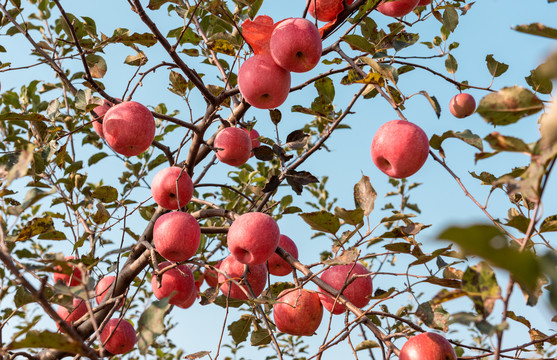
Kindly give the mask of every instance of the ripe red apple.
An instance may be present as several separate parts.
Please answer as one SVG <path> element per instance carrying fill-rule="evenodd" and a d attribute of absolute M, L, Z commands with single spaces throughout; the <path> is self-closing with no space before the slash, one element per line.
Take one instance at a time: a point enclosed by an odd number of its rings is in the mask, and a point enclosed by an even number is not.
<path fill-rule="evenodd" d="M 190 307 L 194 304 L 196 299 L 200 297 L 199 296 L 198 291 L 194 291 L 189 298 L 182 303 L 181 304 L 177 304 L 177 306 L 183 309 L 186 309 Z M 199 287 L 197 287 L 197 282 L 196 284 L 197 290 L 199 290 Z"/>
<path fill-rule="evenodd" d="M 433 1 L 431 0 L 419 0 L 418 6 L 424 6 L 428 5 Z"/>
<path fill-rule="evenodd" d="M 153 244 L 158 253 L 166 259 L 170 261 L 186 261 L 195 255 L 200 245 L 201 234 L 200 227 L 196 219 L 188 213 L 178 211 L 174 211 L 162 215 L 156 220 L 153 231 Z"/>
<path fill-rule="evenodd" d="M 277 254 L 274 252 L 268 260 L 268 265 L 269 273 L 276 276 L 284 276 L 290 274 L 292 271 L 292 267 L 283 259 Z M 285 235 L 281 234 L 279 240 L 278 246 L 282 248 L 291 255 L 298 260 L 298 249 L 296 245 L 292 239 Z"/>
<path fill-rule="evenodd" d="M 372 159 L 376 166 L 384 173 L 393 178 L 404 178 L 412 175 L 418 171 L 423 165 L 427 159 L 429 152 L 429 143 L 428 138 L 424 131 L 419 127 L 411 122 L 400 120 L 393 120 L 384 124 L 378 129 L 373 138 L 371 146 L 371 153 Z"/>
<path fill-rule="evenodd" d="M 210 269 L 206 269 L 204 275 L 205 280 L 209 287 L 213 287 L 217 286 L 218 282 L 218 273 L 216 270 Z M 222 262 L 222 260 L 220 260 L 213 266 L 218 270 Z"/>
<path fill-rule="evenodd" d="M 308 71 L 314 68 L 319 62 L 322 52 L 322 40 L 318 28 L 309 20 L 302 18 L 290 18 L 280 22 L 275 28 L 271 36 L 270 43 L 270 52 L 276 64 L 289 71 L 299 73 Z"/>
<path fill-rule="evenodd" d="M 151 183 L 151 191 L 153 198 L 157 204 L 166 209 L 171 210 L 176 210 L 185 206 L 191 200 L 194 190 L 192 181 L 188 173 L 179 167 L 172 166 L 161 170 L 156 174 Z"/>
<path fill-rule="evenodd" d="M 69 311 L 65 306 L 59 306 L 56 311 L 61 318 L 67 323 L 71 326 L 73 326 L 73 322 L 77 321 L 82 317 L 88 312 L 87 307 L 85 301 L 79 298 L 74 298 L 73 301 L 72 307 Z M 57 327 L 61 332 L 65 332 L 63 331 L 57 323 Z"/>
<path fill-rule="evenodd" d="M 97 304 L 100 304 L 106 295 L 108 290 L 114 281 L 115 280 L 115 276 L 106 276 L 101 279 L 98 282 L 95 288 L 95 296 Z"/>
<path fill-rule="evenodd" d="M 254 156 L 253 149 L 254 149 L 261 146 L 261 142 L 258 139 L 260 135 L 259 134 L 255 129 L 249 130 L 244 128 L 244 132 L 245 130 L 249 135 L 251 140 L 252 146 L 251 145 L 252 150 L 250 154 L 250 157 Z"/>
<path fill-rule="evenodd" d="M 377 8 L 378 11 L 387 16 L 396 17 L 402 17 L 413 11 L 412 10 L 418 5 L 419 0 L 393 0 L 388 2 L 383 1 Z"/>
<path fill-rule="evenodd" d="M 61 282 L 67 286 L 73 287 L 81 284 L 82 273 L 78 268 L 73 265 L 68 263 L 68 264 L 73 270 L 72 274 L 67 273 L 65 269 L 62 266 L 58 265 L 54 267 L 55 272 L 53 274 L 53 279 L 55 283 Z M 68 260 L 73 260 L 76 258 L 73 256 L 66 256 L 64 260 L 70 261 Z"/>
<path fill-rule="evenodd" d="M 137 339 L 134 327 L 126 320 L 117 318 L 111 318 L 101 332 L 100 337 L 105 350 L 115 355 L 124 354 L 128 352 L 134 348 Z"/>
<path fill-rule="evenodd" d="M 410 338 L 403 346 L 400 351 L 399 360 L 458 360 L 453 347 L 443 336 L 430 332 L 425 332 Z"/>
<path fill-rule="evenodd" d="M 252 141 L 249 134 L 244 130 L 234 127 L 228 127 L 221 130 L 216 136 L 214 142 L 214 146 L 216 150 L 216 157 L 222 162 L 232 166 L 240 166 L 247 162 L 251 155 L 252 147 Z"/>
<path fill-rule="evenodd" d="M 455 117 L 460 118 L 464 118 L 469 116 L 474 113 L 476 107 L 476 103 L 474 98 L 470 94 L 466 93 L 461 93 L 454 96 L 451 100 L 449 106 L 450 111 Z"/>
<path fill-rule="evenodd" d="M 270 54 L 260 54 L 251 57 L 242 64 L 238 72 L 238 86 L 242 95 L 249 104 L 257 108 L 264 109 L 271 109 L 280 106 L 287 98 L 290 90 L 291 78 L 290 72 L 277 65 Z"/>
<path fill-rule="evenodd" d="M 308 13 L 319 21 L 328 22 L 336 19 L 338 14 L 344 10 L 343 0 L 307 0 L 307 4 L 309 2 Z M 351 5 L 354 0 L 346 0 L 347 5 Z"/>
<path fill-rule="evenodd" d="M 191 297 L 196 290 L 193 273 L 187 265 L 179 265 L 178 266 L 168 270 L 163 273 L 162 276 L 161 284 L 159 285 L 158 277 L 154 274 L 152 274 L 151 282 L 153 293 L 158 300 L 171 296 L 169 303 L 173 305 L 178 305 L 183 303 Z M 159 270 L 162 271 L 173 263 L 165 261 L 158 264 Z"/>
<path fill-rule="evenodd" d="M 336 289 L 339 290 L 355 275 L 366 275 L 370 273 L 361 263 L 352 263 L 344 265 L 334 265 L 324 271 L 320 277 L 324 282 Z M 350 284 L 346 286 L 342 293 L 348 300 L 356 306 L 362 308 L 368 304 L 373 290 L 372 279 L 368 276 L 356 277 Z M 344 305 L 335 302 L 334 298 L 319 287 L 320 292 L 319 296 L 324 307 L 330 312 L 334 314 L 338 314 L 342 313 L 346 310 Z"/>
<path fill-rule="evenodd" d="M 248 286 L 242 284 L 242 277 L 245 265 L 236 260 L 234 256 L 230 255 L 222 261 L 219 269 L 227 275 L 220 273 L 218 275 L 218 281 L 220 285 L 220 289 L 223 294 L 235 299 L 246 300 L 248 297 L 241 288 L 230 280 L 234 280 L 240 283 L 242 287 L 249 293 Z M 265 287 L 267 280 L 267 272 L 265 264 L 258 264 L 260 265 L 248 266 L 247 279 L 254 293 L 255 297 L 259 296 Z"/>
<path fill-rule="evenodd" d="M 114 104 L 104 99 L 103 104 L 104 105 L 97 106 L 94 110 L 95 114 L 98 116 L 94 118 L 93 127 L 94 129 L 101 138 L 104 138 L 103 128 L 103 124 L 96 119 L 103 119 L 106 113 Z M 121 101 L 122 100 L 117 98 L 117 100 Z"/>
<path fill-rule="evenodd" d="M 103 133 L 106 140 L 110 147 L 117 153 L 127 156 L 139 155 L 149 148 L 154 138 L 155 132 L 155 122 L 153 116 L 147 107 L 139 103 L 132 101 L 119 103 L 111 108 L 104 114 L 103 125 Z"/>
<path fill-rule="evenodd" d="M 292 335 L 303 336 L 308 336 L 313 335 L 318 328 L 321 322 L 323 313 L 323 308 L 318 293 L 304 289 L 286 289 L 281 292 L 277 298 L 277 302 L 273 306 L 273 313 L 275 325 L 279 331 Z"/>
<path fill-rule="evenodd" d="M 227 236 L 227 241 L 228 247 L 232 255 L 241 263 L 249 265 L 256 265 L 265 263 L 275 251 L 278 245 L 280 237 L 280 230 L 275 220 L 269 215 L 259 212 L 246 213 L 238 217 L 232 224 L 229 229 Z"/>

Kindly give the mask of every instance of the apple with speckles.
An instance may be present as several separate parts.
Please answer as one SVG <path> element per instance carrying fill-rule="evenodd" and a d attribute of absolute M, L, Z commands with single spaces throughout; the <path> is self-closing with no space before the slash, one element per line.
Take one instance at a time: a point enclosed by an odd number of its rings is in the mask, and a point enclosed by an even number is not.
<path fill-rule="evenodd" d="M 284 290 L 279 294 L 273 307 L 273 313 L 275 325 L 279 331 L 292 335 L 301 336 L 308 336 L 313 335 L 318 328 L 321 322 L 323 313 L 323 307 L 317 293 L 313 291 L 307 290 L 303 289 L 288 289 Z"/>
<path fill-rule="evenodd" d="M 249 289 L 242 278 L 244 274 L 246 265 L 240 262 L 234 257 L 234 256 L 230 255 L 221 262 L 219 270 L 223 272 L 218 274 L 218 280 L 221 292 L 226 296 L 236 299 L 245 300 L 249 298 L 246 292 L 249 293 Z M 246 273 L 246 277 L 253 291 L 255 297 L 259 296 L 266 286 L 267 280 L 267 270 L 265 264 L 258 264 L 260 265 L 248 266 Z M 238 282 L 240 286 L 233 282 L 234 281 Z"/>
<path fill-rule="evenodd" d="M 399 360 L 457 360 L 456 354 L 451 344 L 442 336 L 438 334 L 430 332 L 425 332 L 410 338 L 403 346 L 400 351 Z"/>

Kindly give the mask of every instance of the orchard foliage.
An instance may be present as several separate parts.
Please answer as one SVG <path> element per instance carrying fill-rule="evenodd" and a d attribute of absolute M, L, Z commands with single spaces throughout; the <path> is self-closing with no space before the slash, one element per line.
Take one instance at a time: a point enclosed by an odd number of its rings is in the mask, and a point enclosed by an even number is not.
<path fill-rule="evenodd" d="M 379 0 L 344 1 L 336 17 L 318 23 L 323 41 L 322 62 L 299 83 L 292 83 L 289 96 L 297 104 L 256 112 L 243 98 L 238 88 L 238 68 L 257 51 L 243 34 L 259 14 L 264 0 L 128 0 L 129 11 L 113 18 L 134 19 L 138 30 L 107 26 L 79 11 L 74 1 L 12 0 L 0 4 L 1 35 L 18 40 L 1 45 L 0 73 L 30 72 L 34 81 L 2 87 L 0 103 L 0 255 L 2 358 L 53 359 L 78 355 L 93 359 L 111 355 L 102 347 L 103 329 L 112 317 L 133 325 L 138 338 L 127 358 L 193 359 L 241 357 L 250 347 L 267 349 L 270 358 L 291 359 L 321 358 L 341 345 L 346 358 L 396 359 L 405 340 L 420 333 L 434 331 L 449 339 L 458 356 L 468 359 L 555 358 L 557 333 L 543 333 L 521 306 L 540 306 L 545 298 L 557 310 L 557 258 L 553 233 L 557 230 L 557 214 L 540 216 L 549 178 L 557 156 L 557 104 L 550 105 L 553 81 L 557 76 L 557 52 L 549 57 L 526 77 L 528 86 L 481 86 L 457 79 L 458 61 L 451 35 L 459 30 L 459 20 L 475 11 L 473 0 L 437 0 L 383 26 L 377 24 Z M 439 229 L 420 222 L 421 207 L 410 199 L 420 186 L 410 179 L 373 179 L 374 184 L 388 181 L 393 191 L 378 194 L 366 174 L 353 187 L 354 207 L 339 207 L 325 177 L 317 178 L 305 163 L 338 146 L 330 140 L 335 131 L 351 131 L 345 120 L 355 116 L 354 104 L 387 102 L 402 120 L 407 120 L 406 103 L 424 97 L 437 117 L 449 104 L 440 104 L 427 85 L 432 78 L 444 81 L 448 91 L 482 90 L 476 112 L 497 130 L 476 134 L 472 121 L 467 130 L 430 135 L 429 159 L 455 179 L 454 188 L 470 198 L 485 215 L 485 222 Z M 190 310 L 169 304 L 169 296 L 156 300 L 150 283 L 159 284 L 162 259 L 153 246 L 153 224 L 168 211 L 154 203 L 150 189 L 154 174 L 172 165 L 191 177 L 195 190 L 191 201 L 180 209 L 192 215 L 200 225 L 201 239 L 196 255 L 173 266 L 187 264 L 200 284 L 205 273 L 228 279 L 216 264 L 229 255 L 226 233 L 238 216 L 257 211 L 273 216 L 283 232 L 299 244 L 309 241 L 288 233 L 288 218 L 301 217 L 319 240 L 310 264 L 304 264 L 279 247 L 275 252 L 296 271 L 279 279 L 272 277 L 259 297 L 247 285 L 244 300 L 232 299 L 219 290 L 220 284 L 200 285 L 197 311 L 210 313 L 219 306 L 230 310 L 212 334 L 215 346 L 186 355 L 173 331 L 177 316 Z M 128 157 L 114 152 L 92 126 L 100 117 L 101 106 L 122 101 L 138 101 L 152 112 L 157 126 L 153 142 L 144 153 Z M 279 333 L 271 313 L 279 293 L 292 288 L 319 289 L 348 310 L 336 317 L 324 312 L 321 328 L 310 338 Z M 471 171 L 472 179 L 491 189 L 485 200 L 470 192 L 458 176 L 468 170 L 449 166 L 450 153 L 442 149 L 448 139 L 476 151 L 475 161 L 517 153 L 528 155 L 528 164 L 510 163 L 505 175 Z M 218 160 L 215 138 L 224 128 L 260 129 L 264 123 L 275 131 L 261 134 L 251 160 L 237 167 Z M 320 279 L 322 272 L 336 265 L 353 266 L 355 261 L 367 269 L 359 275 L 373 280 L 373 293 L 360 309 Z M 540 137 L 532 143 L 505 134 L 507 128 L 532 115 L 539 116 Z M 58 306 L 71 307 L 75 298 L 85 300 L 86 316 L 70 325 L 59 316 Z M 517 25 L 513 30 L 555 41 L 557 29 L 537 23 Z M 493 54 L 484 53 L 487 72 L 494 81 L 510 68 Z M 498 218 L 486 203 L 495 192 L 506 196 L 507 218 Z M 423 87 L 413 99 L 401 79 L 420 71 Z M 115 276 L 100 305 L 94 300 L 96 283 L 105 276 Z M 131 71 L 128 79 L 114 87 L 110 69 L 123 64 Z M 510 325 L 526 327 L 530 337 L 504 342 Z M 165 92 L 180 104 L 152 103 L 149 94 Z M 439 30 L 433 39 L 424 38 L 413 29 L 423 24 Z M 289 1 L 293 16 L 314 19 L 302 5 Z M 432 252 L 422 246 L 425 230 L 439 240 Z M 524 303 L 514 309 L 510 300 L 512 292 L 524 292 Z M 295 132 L 282 130 L 291 115 L 301 124 Z M 142 83 L 162 76 L 165 86 L 145 88 Z M 53 273 L 66 273 L 69 282 L 53 283 Z M 375 207 L 376 198 L 386 196 L 390 201 L 381 209 Z M 404 286 L 388 286 L 393 277 L 404 278 Z M 339 104 L 338 93 L 351 92 L 350 100 Z M 426 50 L 429 56 L 410 56 Z M 240 277 L 250 278 L 248 269 Z M 212 176 L 215 171 L 229 176 Z"/>

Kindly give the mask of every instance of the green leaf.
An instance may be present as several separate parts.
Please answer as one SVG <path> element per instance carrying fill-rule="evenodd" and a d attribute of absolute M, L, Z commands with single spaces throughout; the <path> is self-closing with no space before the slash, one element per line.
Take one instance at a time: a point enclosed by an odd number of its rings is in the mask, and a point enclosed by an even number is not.
<path fill-rule="evenodd" d="M 23 349 L 30 348 L 48 348 L 76 354 L 86 355 L 83 350 L 81 343 L 77 342 L 65 334 L 46 331 L 40 331 L 32 330 L 27 332 L 25 338 L 22 340 L 12 342 L 7 346 L 7 350 Z"/>
<path fill-rule="evenodd" d="M 509 246 L 509 241 L 499 229 L 490 225 L 474 225 L 466 227 L 450 227 L 439 234 L 438 238 L 451 241 L 459 245 L 465 254 L 477 255 L 485 259 L 493 265 L 506 270 L 510 272 L 514 279 L 524 288 L 533 291 L 537 285 L 537 279 L 542 275 L 540 265 L 536 259 L 535 255 L 528 251 L 520 252 L 517 248 Z"/>
<path fill-rule="evenodd" d="M 524 78 L 530 87 L 536 92 L 544 94 L 551 94 L 553 88 L 553 84 L 550 77 L 547 76 L 543 70 L 542 64 L 539 67 L 531 71 L 529 76 Z"/>
<path fill-rule="evenodd" d="M 462 279 L 462 285 L 461 289 L 467 293 L 469 298 L 474 302 L 475 308 L 479 314 L 486 318 L 490 315 L 493 310 L 496 301 L 500 298 L 501 292 L 500 287 L 498 286 L 494 271 L 484 262 L 480 262 L 479 264 L 473 267 L 468 267 L 464 273 Z"/>
<path fill-rule="evenodd" d="M 239 344 L 246 341 L 248 335 L 250 331 L 252 321 L 254 320 L 252 315 L 243 314 L 240 319 L 235 321 L 231 323 L 228 327 L 229 332 L 233 339 L 236 344 Z"/>
<path fill-rule="evenodd" d="M 103 224 L 107 222 L 110 218 L 110 214 L 106 209 L 103 204 L 99 203 L 96 204 L 97 208 L 97 212 L 96 213 L 92 215 L 92 220 L 97 224 Z"/>
<path fill-rule="evenodd" d="M 359 182 L 355 184 L 354 189 L 354 201 L 356 206 L 364 211 L 364 216 L 369 216 L 373 210 L 375 201 L 377 197 L 377 193 L 371 184 L 369 177 L 363 175 Z"/>
<path fill-rule="evenodd" d="M 88 161 L 88 166 L 90 166 L 96 163 L 102 159 L 108 156 L 109 155 L 103 152 L 99 152 L 90 157 Z"/>
<path fill-rule="evenodd" d="M 173 71 L 171 71 L 169 75 L 169 79 L 171 87 L 168 89 L 170 90 L 174 93 L 178 95 L 183 96 L 189 91 L 189 84 L 187 80 L 180 73 Z"/>
<path fill-rule="evenodd" d="M 341 219 L 346 223 L 350 225 L 354 225 L 355 226 L 363 222 L 364 213 L 363 209 L 359 208 L 358 208 L 354 210 L 347 210 L 343 208 L 337 207 L 335 207 L 335 215 Z"/>
<path fill-rule="evenodd" d="M 450 319 L 450 315 L 445 311 L 441 305 L 434 305 L 430 302 L 426 302 L 419 305 L 417 310 L 416 315 L 419 319 L 423 321 L 426 326 L 436 329 L 441 330 L 445 332 L 448 331 L 448 320 Z"/>
<path fill-rule="evenodd" d="M 428 101 L 434 110 L 438 118 L 440 118 L 441 112 L 441 108 L 439 104 L 439 103 L 435 97 L 436 96 L 431 96 L 425 91 L 420 91 L 419 93 L 423 95 Z"/>
<path fill-rule="evenodd" d="M 124 63 L 131 66 L 141 66 L 147 63 L 148 59 L 146 55 L 142 52 L 137 52 L 137 54 L 135 55 L 128 55 L 125 60 Z"/>
<path fill-rule="evenodd" d="M 486 56 L 486 62 L 488 70 L 493 77 L 498 77 L 500 76 L 508 70 L 509 66 L 505 63 L 499 62 L 494 59 L 492 54 L 490 54 Z"/>
<path fill-rule="evenodd" d="M 445 139 L 451 138 L 455 138 L 461 140 L 470 145 L 482 151 L 483 151 L 483 146 L 482 139 L 478 135 L 474 134 L 469 130 L 466 130 L 462 132 L 456 132 L 449 130 L 440 136 L 434 134 L 431 138 L 429 143 L 431 147 L 439 151 L 442 157 L 446 157 L 441 145 Z"/>
<path fill-rule="evenodd" d="M 325 261 L 324 262 L 325 265 L 345 265 L 350 264 L 355 262 L 359 255 L 359 251 L 357 249 L 351 248 L 351 249 L 344 251 L 341 255 L 336 257 L 332 259 L 329 259 Z"/>
<path fill-rule="evenodd" d="M 346 43 L 348 43 L 353 50 L 358 50 L 367 53 L 374 54 L 375 52 L 375 48 L 373 44 L 372 44 L 362 36 L 353 34 L 354 35 L 347 35 L 342 38 Z"/>
<path fill-rule="evenodd" d="M 178 0 L 150 0 L 148 5 L 147 8 L 151 10 L 156 10 L 160 9 L 160 7 L 166 3 L 173 3 L 180 4 L 180 1 Z"/>
<path fill-rule="evenodd" d="M 364 340 L 364 341 L 357 345 L 355 348 L 356 351 L 366 350 L 368 349 L 377 348 L 381 346 L 376 342 L 371 340 Z"/>
<path fill-rule="evenodd" d="M 250 344 L 253 346 L 261 346 L 269 344 L 272 340 L 272 338 L 268 330 L 264 328 L 260 327 L 259 328 L 253 331 L 252 332 L 250 338 Z"/>
<path fill-rule="evenodd" d="M 557 215 L 553 215 L 553 216 L 546 217 L 543 221 L 540 227 L 540 232 L 553 232 L 557 231 Z"/>
<path fill-rule="evenodd" d="M 530 321 L 525 318 L 526 317 L 516 315 L 513 311 L 507 311 L 507 316 L 511 319 L 521 323 L 528 327 L 530 329 L 531 329 L 531 325 Z"/>
<path fill-rule="evenodd" d="M 194 360 L 202 358 L 210 354 L 212 352 L 210 351 L 201 351 L 192 354 L 186 355 L 184 358 L 187 360 Z"/>
<path fill-rule="evenodd" d="M 544 108 L 543 103 L 530 91 L 521 87 L 515 86 L 504 88 L 498 92 L 489 94 L 480 101 L 477 111 L 487 122 L 493 125 L 506 125 L 514 123 L 524 117 L 535 114 Z"/>
<path fill-rule="evenodd" d="M 169 303 L 169 297 L 158 301 L 154 301 L 142 314 L 138 322 L 138 347 L 141 354 L 145 355 L 158 336 L 164 333 L 165 329 L 164 318 L 167 311 L 170 306 Z"/>
<path fill-rule="evenodd" d="M 89 68 L 90 73 L 93 78 L 103 78 L 107 71 L 107 65 L 105 60 L 101 56 L 93 54 L 91 54 L 86 56 L 86 61 Z"/>
<path fill-rule="evenodd" d="M 299 214 L 306 223 L 310 225 L 312 229 L 332 234 L 336 233 L 340 227 L 340 223 L 339 218 L 332 214 L 324 210 L 317 212 L 305 213 Z"/>
<path fill-rule="evenodd" d="M 449 72 L 451 74 L 457 73 L 456 72 L 458 68 L 458 64 L 456 59 L 452 54 L 448 54 L 445 64 L 448 73 Z"/>
<path fill-rule="evenodd" d="M 92 197 L 97 199 L 104 203 L 109 203 L 114 201 L 118 199 L 118 192 L 114 187 L 108 186 L 100 186 L 96 188 L 92 194 Z"/>
<path fill-rule="evenodd" d="M 443 24 L 447 30 L 451 31 L 449 32 L 454 32 L 459 22 L 459 19 L 458 14 L 454 7 L 450 6 L 447 6 L 443 14 Z"/>
<path fill-rule="evenodd" d="M 47 122 L 49 121 L 44 115 L 36 113 L 32 113 L 22 114 L 7 112 L 9 113 L 6 113 L 0 114 L 0 121 L 19 121 L 17 120 L 29 121 L 33 122 L 36 121 L 43 122 Z"/>
<path fill-rule="evenodd" d="M 411 254 L 411 244 L 409 243 L 393 243 L 389 244 L 383 245 L 386 250 L 398 253 L 402 253 Z"/>
<path fill-rule="evenodd" d="M 531 153 L 530 147 L 518 138 L 508 136 L 504 136 L 497 132 L 493 132 L 485 138 L 485 139 L 494 150 L 498 151 L 519 152 L 529 154 Z"/>
<path fill-rule="evenodd" d="M 29 239 L 37 235 L 50 231 L 54 230 L 54 224 L 52 218 L 48 216 L 45 217 L 35 218 L 29 222 L 21 229 L 19 231 L 16 241 L 24 241 Z"/>
<path fill-rule="evenodd" d="M 557 39 L 557 29 L 552 28 L 544 25 L 540 23 L 533 23 L 526 25 L 519 25 L 512 28 L 517 31 L 533 35 L 545 37 L 553 39 Z"/>
<path fill-rule="evenodd" d="M 149 33 L 145 33 L 141 34 L 137 33 L 134 33 L 130 35 L 130 31 L 128 29 L 118 28 L 113 33 L 112 37 L 103 39 L 103 42 L 108 43 L 121 43 L 127 46 L 132 46 L 136 44 L 142 45 L 147 47 L 151 47 L 157 43 L 157 39 L 153 34 Z"/>

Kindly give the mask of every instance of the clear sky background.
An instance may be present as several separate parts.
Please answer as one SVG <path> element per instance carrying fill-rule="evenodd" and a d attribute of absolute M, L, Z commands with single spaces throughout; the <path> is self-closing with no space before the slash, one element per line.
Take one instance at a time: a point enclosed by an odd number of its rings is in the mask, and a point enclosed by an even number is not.
<path fill-rule="evenodd" d="M 555 27 L 557 4 L 550 4 L 545 0 L 478 0 L 466 16 L 460 17 L 460 24 L 449 40 L 459 42 L 460 46 L 452 52 L 460 64 L 454 79 L 478 86 L 488 86 L 492 81 L 484 61 L 487 54 L 493 54 L 495 59 L 509 65 L 509 71 L 494 81 L 493 89 L 516 85 L 528 87 L 524 78 L 557 47 L 555 41 L 519 33 L 510 28 L 515 25 L 539 22 Z M 354 209 L 353 187 L 363 174 L 369 176 L 378 194 L 375 211 L 371 216 L 372 227 L 387 213 L 378 211 L 390 200 L 384 195 L 392 190 L 385 175 L 375 168 L 370 158 L 370 145 L 375 130 L 385 122 L 397 118 L 397 114 L 382 98 L 359 101 L 346 121 L 353 129 L 336 131 L 327 143 L 329 151 L 321 150 L 300 168 L 320 178 L 328 175 L 328 190 L 331 196 L 338 199 L 337 206 Z M 417 236 L 426 249 L 438 248 L 435 237 L 447 226 L 486 222 L 485 216 L 463 193 L 452 177 L 430 157 L 424 167 L 408 181 L 423 183 L 411 194 L 411 202 L 418 203 L 422 212 L 414 221 L 434 225 Z M 419 94 L 406 102 L 405 116 L 423 128 L 429 136 L 451 130 L 459 131 L 470 129 L 483 138 L 495 130 L 476 114 L 464 119 L 456 119 L 448 111 L 449 99 L 459 92 L 455 87 L 423 70 L 416 70 L 401 77 L 398 86 L 407 95 L 423 90 L 436 97 L 443 109 L 439 120 L 425 98 Z M 215 353 L 225 311 L 217 306 L 203 307 L 197 304 L 189 310 L 175 309 L 171 315 L 178 323 L 173 332 L 173 340 L 188 353 L 206 350 Z M 449 165 L 479 201 L 483 204 L 490 189 L 468 175 L 470 170 L 479 173 L 484 170 L 500 175 L 510 171 L 511 167 L 528 164 L 526 155 L 500 155 L 474 164 L 475 149 L 453 138 L 443 143 Z M 95 2 L 65 1 L 66 10 L 76 15 L 93 17 L 101 31 L 109 36 L 118 26 L 142 33 L 149 31 L 132 11 L 126 1 L 100 0 Z M 280 228 L 298 244 L 302 263 L 312 263 L 319 260 L 319 253 L 330 246 L 325 238 L 309 239 L 314 232 L 296 215 L 288 215 L 279 222 Z M 164 101 L 170 109 L 180 109 L 183 118 L 187 118 L 187 110 L 180 98 L 168 91 L 168 71 L 162 70 L 144 80 L 134 100 L 153 106 Z M 119 44 L 106 50 L 109 73 L 103 80 L 109 94 L 120 98 L 135 68 L 123 64 L 123 59 L 132 52 Z M 288 111 L 292 105 L 307 105 L 316 95 L 315 89 L 311 87 L 293 95 L 279 108 L 284 115 L 279 129 L 282 140 L 291 131 L 301 128 L 311 117 Z M 301 17 L 305 4 L 303 0 L 267 0 L 259 13 L 272 16 L 275 21 L 290 17 Z M 3 90 L 19 87 L 35 78 L 42 78 L 49 69 L 41 67 L 28 70 L 0 73 Z M 505 135 L 516 136 L 532 143 L 539 135 L 536 115 L 514 125 L 495 129 Z M 549 331 L 552 311 L 543 301 L 536 309 L 518 307 L 541 331 Z M 120 171 L 117 167 L 111 174 L 107 166 L 123 166 L 115 159 L 89 170 L 89 181 L 102 178 L 106 184 L 116 183 Z M 256 129 L 264 136 L 275 137 L 274 131 L 267 112 L 251 108 L 246 115 L 245 120 L 257 119 Z M 557 179 L 552 175 L 544 198 L 543 217 L 557 214 Z M 336 82 L 335 106 L 343 110 L 360 85 L 339 85 L 340 77 L 332 77 Z M 440 23 L 433 18 L 406 31 L 420 33 L 420 41 L 430 41 L 439 33 Z M 510 205 L 501 192 L 496 192 L 490 199 L 488 208 L 496 218 L 504 219 Z M 505 337 L 504 345 L 516 345 L 530 340 L 525 326 L 512 324 L 514 330 Z M 20 49 L 23 64 L 31 63 L 33 59 L 23 58 L 31 47 L 19 37 L 1 39 L 9 49 Z M 155 17 L 163 32 L 181 26 L 181 21 L 166 16 L 164 9 Z M 205 182 L 225 182 L 227 172 L 234 169 L 222 164 L 210 172 Z M 334 350 L 326 352 L 323 359 L 335 359 L 351 355 L 347 342 L 342 342 Z M 433 51 L 419 44 L 400 51 L 399 56 L 432 55 Z M 307 340 L 310 345 L 309 354 L 316 353 L 329 316 L 325 313 L 323 325 L 318 335 Z M 152 64 L 169 59 L 160 47 L 156 46 L 147 52 Z M 444 57 L 420 62 L 446 75 Z M 376 277 L 375 288 L 387 289 L 403 279 Z M 320 66 L 310 73 L 293 76 L 294 86 L 329 68 Z M 251 349 L 249 345 L 240 355 L 250 359 L 263 358 L 262 353 Z M 294 204 L 306 211 L 313 211 L 305 204 L 308 194 L 304 190 L 304 196 L 295 198 Z M 376 12 L 371 15 L 380 27 L 393 20 Z M 203 100 L 192 103 L 195 118 L 203 114 Z M 14 52 L 0 53 L 0 61 L 14 63 Z M 470 301 L 460 301 L 447 307 L 471 309 Z M 209 67 L 197 65 L 196 58 L 187 63 L 201 72 L 210 71 Z M 488 92 L 477 90 L 469 90 L 478 102 Z M 138 189 L 138 198 L 143 201 L 149 196 L 148 189 Z M 334 329 L 342 328 L 343 316 L 332 319 Z M 136 233 L 141 233 L 146 222 L 136 218 Z M 116 229 L 104 236 L 118 238 L 122 230 Z M 512 304 L 524 302 L 517 289 Z M 467 338 L 462 332 L 449 335 L 457 339 Z M 499 274 L 502 288 L 506 283 L 506 274 Z M 238 313 L 232 312 L 230 320 L 238 319 Z M 409 260 L 401 256 L 399 266 Z M 352 341 L 357 344 L 360 340 L 355 334 Z M 394 312 L 399 303 L 388 307 Z M 294 193 L 286 188 L 279 193 Z M 343 45 L 343 50 L 349 51 L 348 45 Z M 407 20 L 416 19 L 412 13 Z"/>

